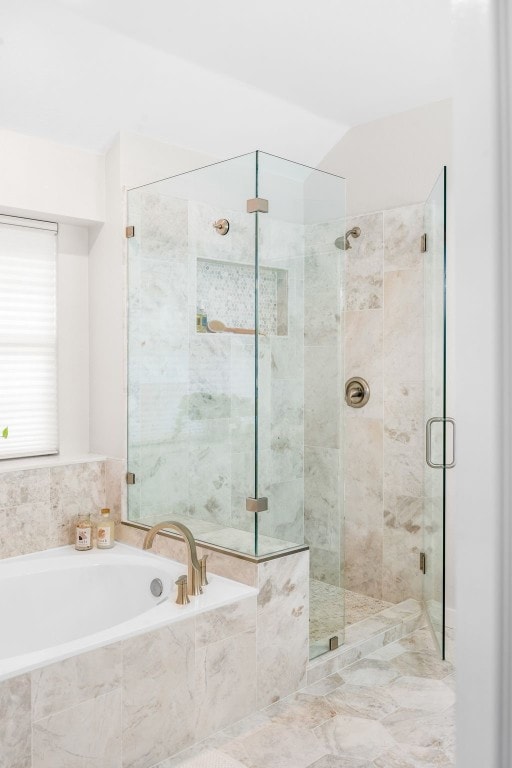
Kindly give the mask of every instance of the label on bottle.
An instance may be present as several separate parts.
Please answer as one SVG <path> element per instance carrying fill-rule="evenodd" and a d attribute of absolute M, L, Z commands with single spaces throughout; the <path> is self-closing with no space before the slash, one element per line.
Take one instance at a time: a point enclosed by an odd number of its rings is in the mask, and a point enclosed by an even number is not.
<path fill-rule="evenodd" d="M 91 527 L 81 527 L 77 526 L 76 531 L 76 541 L 75 545 L 77 549 L 87 549 L 91 548 Z"/>
<path fill-rule="evenodd" d="M 97 532 L 97 543 L 98 547 L 104 546 L 109 547 L 111 543 L 111 530 L 110 526 L 99 526 Z"/>

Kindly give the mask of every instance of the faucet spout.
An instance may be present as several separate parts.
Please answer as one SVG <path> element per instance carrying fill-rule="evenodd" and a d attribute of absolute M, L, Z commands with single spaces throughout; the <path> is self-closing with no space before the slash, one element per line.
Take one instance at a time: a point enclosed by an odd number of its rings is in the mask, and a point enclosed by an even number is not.
<path fill-rule="evenodd" d="M 147 531 L 143 544 L 143 549 L 147 550 L 151 548 L 156 535 L 160 530 L 167 529 L 173 530 L 181 534 L 185 541 L 187 548 L 187 564 L 188 568 L 187 587 L 187 594 L 196 596 L 202 593 L 201 584 L 201 567 L 197 555 L 196 544 L 192 533 L 188 527 L 181 523 L 176 521 L 163 521 L 155 525 Z"/>

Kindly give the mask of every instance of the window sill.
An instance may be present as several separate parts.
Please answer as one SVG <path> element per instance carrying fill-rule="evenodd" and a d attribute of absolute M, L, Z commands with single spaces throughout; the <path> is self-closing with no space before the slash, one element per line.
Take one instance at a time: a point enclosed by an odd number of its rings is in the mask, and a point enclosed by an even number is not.
<path fill-rule="evenodd" d="M 47 456 L 7 459 L 0 460 L 0 473 L 47 468 L 92 462 L 104 461 L 107 457 L 105 455 L 91 454 L 86 454 L 64 455 L 59 454 Z"/>

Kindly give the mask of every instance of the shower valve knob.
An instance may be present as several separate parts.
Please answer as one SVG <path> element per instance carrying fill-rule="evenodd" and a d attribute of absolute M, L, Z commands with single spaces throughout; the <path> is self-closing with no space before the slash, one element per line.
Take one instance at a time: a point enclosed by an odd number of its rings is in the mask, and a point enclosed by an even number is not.
<path fill-rule="evenodd" d="M 229 221 L 226 218 L 220 219 L 213 223 L 213 228 L 221 235 L 225 235 L 228 233 L 230 226 Z"/>
<path fill-rule="evenodd" d="M 368 402 L 370 395 L 370 389 L 366 380 L 361 377 L 353 377 L 346 382 L 345 389 L 345 401 L 350 407 L 357 408 L 361 408 Z"/>

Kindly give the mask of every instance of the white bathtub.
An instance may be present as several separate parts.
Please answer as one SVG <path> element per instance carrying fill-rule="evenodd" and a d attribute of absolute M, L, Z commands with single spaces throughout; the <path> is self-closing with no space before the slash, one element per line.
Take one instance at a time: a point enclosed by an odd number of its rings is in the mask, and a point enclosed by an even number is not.
<path fill-rule="evenodd" d="M 209 584 L 202 595 L 190 598 L 189 605 L 180 606 L 175 603 L 177 578 L 187 572 L 184 565 L 118 542 L 112 550 L 78 552 L 72 547 L 63 547 L 29 555 L 0 560 L 0 681 L 8 678 L 92 649 L 184 619 L 198 613 L 256 594 L 256 589 L 213 574 L 208 574 Z M 164 589 L 161 597 L 153 597 L 149 585 L 155 577 L 162 581 Z"/>

